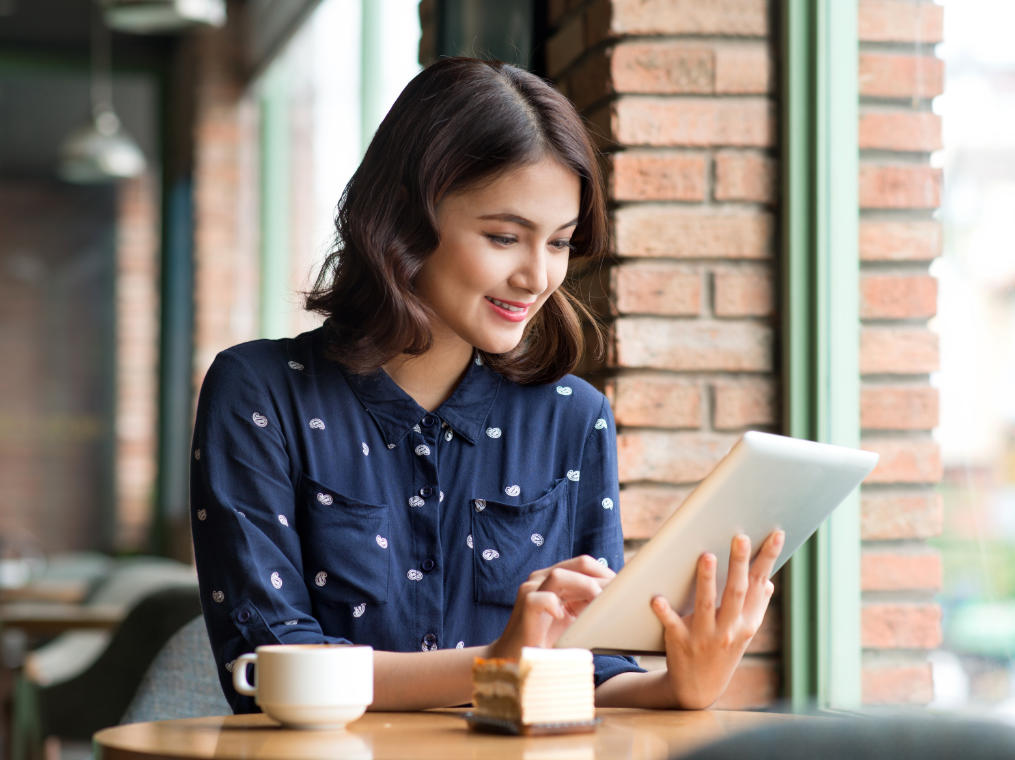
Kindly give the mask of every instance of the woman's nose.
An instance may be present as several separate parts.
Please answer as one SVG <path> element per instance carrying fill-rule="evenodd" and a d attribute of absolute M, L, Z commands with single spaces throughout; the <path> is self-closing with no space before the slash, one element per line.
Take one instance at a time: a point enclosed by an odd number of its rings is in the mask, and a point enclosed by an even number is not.
<path fill-rule="evenodd" d="M 525 252 L 524 258 L 520 261 L 509 283 L 536 295 L 543 293 L 548 288 L 547 256 L 540 248 L 536 247 Z"/>

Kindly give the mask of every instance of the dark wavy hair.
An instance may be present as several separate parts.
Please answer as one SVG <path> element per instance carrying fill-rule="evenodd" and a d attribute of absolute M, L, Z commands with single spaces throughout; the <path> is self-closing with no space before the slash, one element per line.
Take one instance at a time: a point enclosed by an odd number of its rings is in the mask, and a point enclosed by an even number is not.
<path fill-rule="evenodd" d="M 580 177 L 580 209 L 567 278 L 531 320 L 519 345 L 505 354 L 483 356 L 487 364 L 516 383 L 531 384 L 551 382 L 576 368 L 584 349 L 583 318 L 589 325 L 601 351 L 602 332 L 589 312 L 568 289 L 581 265 L 600 258 L 606 253 L 608 232 L 603 184 L 597 156 L 582 121 L 569 101 L 541 78 L 509 64 L 466 58 L 445 58 L 429 66 L 408 83 L 380 125 L 358 169 L 345 188 L 336 213 L 336 242 L 306 300 L 306 308 L 324 315 L 330 356 L 354 372 L 371 372 L 401 353 L 420 355 L 431 346 L 430 310 L 416 293 L 415 280 L 424 263 L 438 245 L 437 208 L 443 198 L 549 155 Z"/>

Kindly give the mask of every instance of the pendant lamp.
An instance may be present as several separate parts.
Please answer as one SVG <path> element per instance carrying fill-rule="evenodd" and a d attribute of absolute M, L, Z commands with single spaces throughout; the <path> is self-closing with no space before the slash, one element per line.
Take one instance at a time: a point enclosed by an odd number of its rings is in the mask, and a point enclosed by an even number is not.
<path fill-rule="evenodd" d="M 103 0 L 106 23 L 111 27 L 120 31 L 135 33 L 165 33 L 174 32 L 194 25 L 222 26 L 226 19 L 226 6 L 224 0 Z"/>
<path fill-rule="evenodd" d="M 83 184 L 108 182 L 137 176 L 144 171 L 146 163 L 142 152 L 134 140 L 124 131 L 112 105 L 112 79 L 110 67 L 110 36 L 100 17 L 93 9 L 92 17 L 90 86 L 91 116 L 90 120 L 67 136 L 61 145 L 58 173 L 66 181 Z"/>

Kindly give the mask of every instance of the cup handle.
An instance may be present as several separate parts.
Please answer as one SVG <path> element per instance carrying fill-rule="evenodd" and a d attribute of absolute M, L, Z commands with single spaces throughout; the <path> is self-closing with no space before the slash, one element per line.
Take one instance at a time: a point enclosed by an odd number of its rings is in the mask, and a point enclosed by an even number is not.
<path fill-rule="evenodd" d="M 241 694 L 249 696 L 256 696 L 256 685 L 252 685 L 247 677 L 247 664 L 254 664 L 256 669 L 257 653 L 247 653 L 240 656 L 234 661 L 233 670 L 233 684 L 236 691 Z"/>

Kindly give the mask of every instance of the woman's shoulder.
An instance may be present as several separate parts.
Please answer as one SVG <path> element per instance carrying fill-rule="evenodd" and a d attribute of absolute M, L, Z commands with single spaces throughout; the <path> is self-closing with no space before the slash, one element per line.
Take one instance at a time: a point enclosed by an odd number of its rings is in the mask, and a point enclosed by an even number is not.
<path fill-rule="evenodd" d="M 265 382 L 269 381 L 273 378 L 293 372 L 302 372 L 319 361 L 320 328 L 292 337 L 277 339 L 257 339 L 238 344 L 218 352 L 209 370 L 209 377 L 225 376 L 232 377 L 238 375 L 255 375 Z"/>
<path fill-rule="evenodd" d="M 522 385 L 507 383 L 528 402 L 540 402 L 558 404 L 565 404 L 573 411 L 582 416 L 597 415 L 608 403 L 604 394 L 590 382 L 575 375 L 568 374 L 553 382 L 544 384 Z"/>

